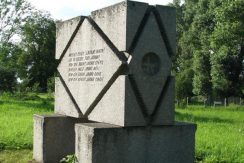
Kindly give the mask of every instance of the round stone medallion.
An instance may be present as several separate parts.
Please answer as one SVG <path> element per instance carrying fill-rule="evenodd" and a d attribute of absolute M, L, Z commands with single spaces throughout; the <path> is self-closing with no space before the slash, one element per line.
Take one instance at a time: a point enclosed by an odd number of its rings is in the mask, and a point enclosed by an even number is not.
<path fill-rule="evenodd" d="M 150 52 L 146 54 L 145 54 L 143 58 L 142 57 L 142 61 L 141 66 L 144 73 L 151 76 L 157 74 L 159 72 L 161 63 L 160 59 L 157 54 L 153 53 L 154 52 Z"/>

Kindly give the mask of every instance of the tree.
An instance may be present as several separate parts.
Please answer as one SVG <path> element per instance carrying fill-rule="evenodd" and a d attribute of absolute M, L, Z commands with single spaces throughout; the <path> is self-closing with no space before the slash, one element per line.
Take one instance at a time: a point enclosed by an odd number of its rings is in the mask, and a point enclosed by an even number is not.
<path fill-rule="evenodd" d="M 5 67 L 1 65 L 0 66 L 0 91 L 11 91 L 11 93 L 14 89 L 17 83 L 15 76 L 16 75 L 16 71 L 14 69 L 10 69 Z"/>
<path fill-rule="evenodd" d="M 237 96 L 243 96 L 244 84 L 244 55 L 243 44 L 244 28 L 243 24 L 244 16 L 244 1 L 240 0 L 186 0 L 183 5 L 179 6 L 179 1 L 177 0 L 173 3 L 176 8 L 178 18 L 177 19 L 177 37 L 178 35 L 177 54 L 176 62 L 174 62 L 176 69 L 176 77 L 182 81 L 175 83 L 178 84 L 182 84 L 184 80 L 182 80 L 181 76 L 187 76 L 192 79 L 187 82 L 192 81 L 192 91 L 195 95 L 199 95 L 207 97 L 216 96 L 220 97 Z M 187 92 L 186 90 L 182 90 L 180 91 Z M 188 89 L 191 87 L 186 87 L 184 88 Z"/>
<path fill-rule="evenodd" d="M 47 79 L 54 74 L 56 67 L 54 56 L 55 42 L 55 24 L 48 14 L 37 10 L 30 5 L 26 0 L 1 0 L 0 3 L 0 63 L 1 67 L 0 71 L 1 75 L 0 82 L 0 90 L 8 91 L 12 91 L 14 86 L 15 86 L 19 77 L 23 80 L 28 84 L 27 86 L 31 87 L 34 85 L 39 85 L 42 91 L 46 91 L 47 87 Z"/>
<path fill-rule="evenodd" d="M 193 70 L 189 69 L 187 69 L 180 73 L 177 73 L 176 78 L 176 97 L 178 101 L 179 99 L 179 103 L 180 102 L 188 97 L 194 96 L 193 95 L 192 91 L 193 87 L 192 84 L 193 74 Z"/>
<path fill-rule="evenodd" d="M 18 57 L 22 50 L 21 49 L 18 44 L 19 39 L 19 35 L 21 31 L 21 28 L 24 24 L 26 20 L 31 13 L 33 9 L 30 5 L 29 3 L 24 0 L 1 0 L 0 3 L 0 91 L 13 91 L 17 83 L 17 76 L 18 76 L 17 72 L 16 61 Z"/>
<path fill-rule="evenodd" d="M 3 43 L 5 43 L 12 42 L 13 37 L 20 33 L 21 26 L 23 25 L 28 17 L 31 13 L 33 9 L 27 1 L 23 0 L 0 0 L 0 44 Z"/>
<path fill-rule="evenodd" d="M 55 31 L 56 33 L 55 23 L 53 19 L 51 19 L 49 14 L 40 12 L 35 12 L 31 18 L 25 24 L 22 29 L 22 48 L 24 49 L 18 61 L 19 69 L 19 74 L 21 78 L 28 81 L 28 84 L 31 88 L 34 84 L 38 84 L 41 90 L 45 92 L 47 91 L 47 79 L 53 76 L 56 69 L 57 64 L 55 60 Z"/>
<path fill-rule="evenodd" d="M 176 42 L 179 43 L 179 39 L 182 37 L 184 24 L 183 17 L 183 7 L 181 5 L 181 0 L 173 0 L 173 3 L 169 3 L 169 6 L 174 7 L 176 10 Z M 176 49 L 176 54 L 173 56 L 172 57 L 173 67 L 172 68 L 174 73 L 177 73 L 178 72 L 179 64 L 178 66 L 179 62 L 178 63 L 177 59 L 181 53 L 181 49 L 180 46 L 177 46 Z"/>
<path fill-rule="evenodd" d="M 13 91 L 17 83 L 17 72 L 16 61 L 18 57 L 18 54 L 20 54 L 22 50 L 21 50 L 19 46 L 9 42 L 5 43 L 0 44 L 0 91 Z"/>
<path fill-rule="evenodd" d="M 244 35 L 244 1 L 240 0 L 231 1 L 223 0 L 219 6 L 215 8 L 214 14 L 216 15 L 215 20 L 216 25 L 210 39 L 211 43 L 211 47 L 213 51 L 213 55 L 211 57 L 211 61 L 212 67 L 211 72 L 214 94 L 221 95 L 227 97 L 235 95 L 243 96 L 244 78 L 243 76 L 244 72 L 244 43 L 243 39 Z"/>
<path fill-rule="evenodd" d="M 192 91 L 193 87 L 192 83 L 193 79 L 194 73 L 192 65 L 193 59 L 193 45 L 194 45 L 192 41 L 195 36 L 190 32 L 189 28 L 192 21 L 191 19 L 186 17 L 186 15 L 190 17 L 190 12 L 189 15 L 186 11 L 187 8 L 186 8 L 185 4 L 181 5 L 181 1 L 177 0 L 173 1 L 173 5 L 176 9 L 177 37 L 177 45 L 176 56 L 174 60 L 173 61 L 174 66 L 174 70 L 176 73 L 176 95 L 177 99 L 181 102 L 187 97 L 191 97 L 193 95 Z"/>
<path fill-rule="evenodd" d="M 208 0 L 200 0 L 196 1 L 186 1 L 190 3 L 190 8 L 187 9 L 191 11 L 191 12 L 185 12 L 190 14 L 189 16 L 185 15 L 187 19 L 188 17 L 191 18 L 192 22 L 189 27 L 188 33 L 189 32 L 193 37 L 191 38 L 192 46 L 192 52 L 193 62 L 192 66 L 194 71 L 193 84 L 193 93 L 196 95 L 202 95 L 206 97 L 212 96 L 211 95 L 211 81 L 210 70 L 211 72 L 210 60 L 209 60 L 211 53 L 209 38 L 213 30 L 214 24 L 213 20 L 214 16 L 211 9 L 212 5 Z M 188 4 L 186 3 L 187 8 Z M 214 1 L 216 0 L 212 0 L 212 2 Z M 193 9 L 194 12 L 192 12 Z M 194 15 L 191 14 L 194 13 Z"/>

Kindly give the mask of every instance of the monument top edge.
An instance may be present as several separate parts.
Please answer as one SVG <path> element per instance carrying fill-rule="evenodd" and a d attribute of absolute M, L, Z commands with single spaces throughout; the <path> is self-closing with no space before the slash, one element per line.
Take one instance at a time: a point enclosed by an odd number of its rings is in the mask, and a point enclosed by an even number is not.
<path fill-rule="evenodd" d="M 58 26 L 66 22 L 76 21 L 80 21 L 78 20 L 83 19 L 87 17 L 88 16 L 81 16 L 83 15 L 79 16 L 73 17 L 72 18 L 64 20 L 58 20 L 54 23 L 56 23 L 56 26 Z"/>
<path fill-rule="evenodd" d="M 116 3 L 112 5 L 107 6 L 103 8 L 98 9 L 91 12 L 91 14 L 92 16 L 92 13 L 97 12 L 103 10 L 110 10 L 108 9 L 112 8 L 123 5 L 123 6 L 127 7 L 130 3 L 133 4 L 137 3 L 138 4 L 150 5 L 147 3 L 138 1 L 126 0 L 124 1 L 123 1 Z"/>
<path fill-rule="evenodd" d="M 75 21 L 73 20 L 83 19 L 87 17 L 89 17 L 105 10 L 109 10 L 119 6 L 124 6 L 125 8 L 129 6 L 129 5 L 133 5 L 137 4 L 149 6 L 154 7 L 162 7 L 170 9 L 175 9 L 175 8 L 171 6 L 163 5 L 159 4 L 151 5 L 148 3 L 138 1 L 127 0 L 123 1 L 117 3 L 103 8 L 97 9 L 93 11 L 92 10 L 90 15 L 82 15 L 78 16 L 68 19 L 64 20 L 56 21 L 56 25 L 62 24 L 66 22 Z"/>

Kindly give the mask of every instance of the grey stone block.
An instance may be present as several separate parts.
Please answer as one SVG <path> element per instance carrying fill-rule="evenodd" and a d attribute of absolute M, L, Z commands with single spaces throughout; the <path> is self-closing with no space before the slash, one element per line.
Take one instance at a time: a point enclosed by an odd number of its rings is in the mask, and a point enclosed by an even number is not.
<path fill-rule="evenodd" d="M 48 116 L 40 115 L 34 115 L 33 119 L 34 121 L 34 125 L 33 148 L 33 157 L 37 162 L 44 163 L 55 163 L 59 162 L 62 158 L 69 154 L 74 154 L 75 152 L 75 134 L 74 127 L 75 123 L 88 122 L 87 120 L 78 119 L 64 116 L 60 115 L 46 115 Z"/>
<path fill-rule="evenodd" d="M 79 111 L 79 110 L 74 104 L 63 84 L 61 82 L 59 78 L 55 78 L 55 99 L 54 112 L 57 114 L 59 114 L 73 117 L 78 118 L 80 118 L 82 116 Z"/>
<path fill-rule="evenodd" d="M 141 92 L 137 92 L 133 89 L 134 83 L 130 81 L 130 77 L 126 75 L 123 75 L 118 77 L 118 78 L 115 82 L 109 89 L 93 110 L 91 112 L 88 117 L 91 120 L 101 122 L 108 123 L 121 126 L 143 126 L 151 124 L 156 125 L 163 125 L 161 124 L 168 125 L 174 123 L 174 81 L 175 83 L 174 77 L 171 77 L 167 85 L 163 91 L 162 91 L 157 99 L 157 104 L 152 112 L 148 112 L 146 108 L 139 97 Z"/>
<path fill-rule="evenodd" d="M 132 127 L 121 127 L 113 125 L 101 123 L 77 124 L 75 125 L 76 139 L 76 156 L 78 159 L 79 163 L 194 163 L 195 132 L 196 130 L 196 124 L 178 122 L 173 125 L 165 126 Z"/>
<path fill-rule="evenodd" d="M 114 52 L 106 43 L 100 35 L 95 31 L 92 26 L 87 19 L 85 19 L 64 57 L 58 67 L 59 72 L 67 86 L 78 105 L 81 112 L 82 112 L 84 115 L 94 102 L 99 94 L 110 80 L 123 63 L 119 60 Z"/>
<path fill-rule="evenodd" d="M 168 39 L 167 41 L 172 49 L 172 53 L 175 54 L 176 52 L 176 20 L 176 13 L 175 8 L 170 7 L 168 6 L 156 5 L 156 9 L 158 12 L 160 16 L 161 21 L 164 25 L 165 29 L 165 34 L 166 34 Z"/>
<path fill-rule="evenodd" d="M 91 13 L 91 17 L 98 25 L 101 29 L 108 37 L 113 43 L 120 51 L 125 51 L 126 47 L 126 22 L 126 10 L 127 12 L 126 6 L 126 2 L 121 2 L 121 3 L 98 10 L 94 11 Z"/>
<path fill-rule="evenodd" d="M 130 1 L 126 1 L 98 10 L 92 12 L 91 16 L 77 18 L 66 21 L 57 26 L 58 35 L 58 40 L 66 40 L 70 37 L 72 41 L 68 45 L 64 54 L 61 58 L 58 68 L 60 79 L 56 81 L 56 88 L 55 113 L 63 114 L 68 116 L 89 118 L 90 120 L 114 124 L 124 126 L 142 126 L 150 124 L 159 125 L 163 125 L 172 124 L 174 119 L 174 80 L 171 76 L 171 57 L 175 52 L 175 39 L 176 35 L 175 22 L 175 10 L 170 7 L 155 5 L 157 6 L 151 6 L 145 3 Z M 63 34 L 68 27 L 73 32 L 75 23 L 77 26 L 76 34 L 71 37 L 67 34 Z M 56 47 L 64 47 L 63 42 Z M 57 48 L 56 55 L 61 54 Z"/>
<path fill-rule="evenodd" d="M 148 3 L 137 2 L 128 0 L 123 2 L 94 11 L 91 13 L 91 17 L 108 37 L 120 51 L 128 51 L 133 42 L 137 32 L 149 8 L 150 7 Z M 156 5 L 155 8 L 160 14 L 159 18 L 163 22 L 169 41 L 171 45 L 174 50 L 173 51 L 175 54 L 176 40 L 176 19 L 175 10 L 173 7 L 158 5 Z M 153 30 L 150 31 L 153 32 Z M 147 42 L 150 43 L 150 41 Z"/>
<path fill-rule="evenodd" d="M 76 17 L 65 21 L 59 22 L 56 23 L 56 59 L 59 59 L 64 50 L 70 39 L 75 30 L 81 19 L 84 19 L 81 17 Z"/>

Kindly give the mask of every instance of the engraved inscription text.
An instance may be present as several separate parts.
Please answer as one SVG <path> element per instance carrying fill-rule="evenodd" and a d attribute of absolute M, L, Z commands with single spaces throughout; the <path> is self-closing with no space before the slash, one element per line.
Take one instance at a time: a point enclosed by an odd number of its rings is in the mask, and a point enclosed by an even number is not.
<path fill-rule="evenodd" d="M 79 52 L 71 53 L 69 53 L 68 64 L 68 81 L 71 82 L 99 82 L 103 81 L 103 74 L 101 70 L 101 68 L 103 65 L 103 61 L 101 58 L 101 54 L 104 53 L 104 47 L 103 49 L 99 49 L 83 51 Z"/>

